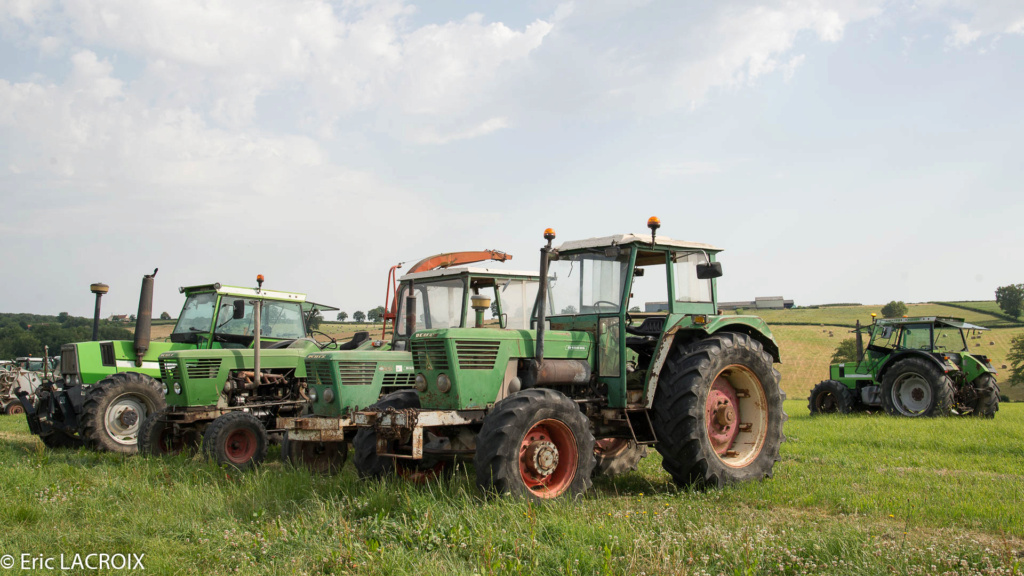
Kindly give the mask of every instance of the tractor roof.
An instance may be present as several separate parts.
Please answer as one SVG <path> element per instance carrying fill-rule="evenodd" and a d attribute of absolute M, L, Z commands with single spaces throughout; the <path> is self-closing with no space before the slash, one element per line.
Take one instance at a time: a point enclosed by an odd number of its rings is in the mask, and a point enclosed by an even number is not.
<path fill-rule="evenodd" d="M 625 245 L 634 243 L 651 244 L 651 234 L 620 234 L 609 236 L 592 238 L 580 240 L 567 241 L 558 246 L 558 251 L 568 251 L 591 248 L 599 248 L 617 245 Z M 660 235 L 655 238 L 655 245 L 696 250 L 710 252 L 721 252 L 722 249 L 708 244 L 695 242 L 676 240 Z"/>
<path fill-rule="evenodd" d="M 451 267 L 408 274 L 401 277 L 399 281 L 439 278 L 467 274 L 477 276 L 493 276 L 508 277 L 539 278 L 539 273 L 536 271 L 523 271 L 499 269 L 480 267 Z"/>
<path fill-rule="evenodd" d="M 199 285 L 179 288 L 180 293 L 190 294 L 202 292 L 215 292 L 221 295 L 233 296 L 247 298 L 256 298 L 297 302 L 302 304 L 302 309 L 307 312 L 313 308 L 324 311 L 339 310 L 335 307 L 312 302 L 306 300 L 306 295 L 302 293 L 294 293 L 264 289 L 258 291 L 253 288 L 231 286 L 214 283 L 215 284 Z"/>
<path fill-rule="evenodd" d="M 943 317 L 930 316 L 932 317 L 910 317 L 886 319 L 878 319 L 874 322 L 879 325 L 927 324 L 932 324 L 963 329 L 984 330 L 988 330 L 988 328 L 968 323 L 963 318 Z"/>

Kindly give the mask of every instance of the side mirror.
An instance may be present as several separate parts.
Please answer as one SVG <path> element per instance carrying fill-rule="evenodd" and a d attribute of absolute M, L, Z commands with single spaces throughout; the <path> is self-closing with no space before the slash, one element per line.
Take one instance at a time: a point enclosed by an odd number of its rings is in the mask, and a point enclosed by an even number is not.
<path fill-rule="evenodd" d="M 644 275 L 644 269 L 642 268 L 636 267 L 638 268 L 634 268 L 634 277 L 643 277 Z"/>
<path fill-rule="evenodd" d="M 697 278 L 702 280 L 707 279 L 711 279 L 723 276 L 722 265 L 720 262 L 712 262 L 714 263 L 701 264 L 697 264 L 696 269 Z"/>
<path fill-rule="evenodd" d="M 245 306 L 245 301 L 241 299 L 236 299 L 233 303 L 233 319 L 240 319 L 244 318 Z"/>

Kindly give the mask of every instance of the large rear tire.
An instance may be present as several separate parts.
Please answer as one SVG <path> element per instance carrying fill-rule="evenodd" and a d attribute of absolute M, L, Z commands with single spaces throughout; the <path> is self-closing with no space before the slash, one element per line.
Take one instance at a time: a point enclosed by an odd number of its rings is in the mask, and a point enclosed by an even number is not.
<path fill-rule="evenodd" d="M 203 451 L 219 464 L 228 465 L 243 471 L 254 468 L 263 462 L 267 453 L 269 438 L 263 423 L 256 417 L 246 412 L 235 411 L 219 416 L 206 429 L 203 442 Z"/>
<path fill-rule="evenodd" d="M 593 477 L 602 476 L 612 477 L 636 470 L 640 462 L 647 454 L 647 449 L 645 445 L 638 445 L 635 440 L 623 438 L 603 438 L 595 442 L 595 458 L 596 462 L 593 473 Z"/>
<path fill-rule="evenodd" d="M 954 406 L 954 386 L 952 380 L 931 361 L 916 356 L 900 360 L 888 370 L 882 380 L 881 397 L 883 407 L 887 413 L 894 416 L 915 417 L 931 417 L 948 415 Z"/>
<path fill-rule="evenodd" d="M 662 370 L 653 405 L 653 424 L 658 440 L 655 448 L 663 455 L 663 466 L 680 486 L 719 487 L 727 484 L 771 477 L 784 438 L 782 429 L 786 416 L 783 410 L 784 394 L 779 387 L 780 374 L 773 368 L 773 358 L 757 340 L 740 333 L 720 333 L 674 350 Z"/>
<path fill-rule="evenodd" d="M 575 497 L 581 495 L 591 487 L 591 476 L 596 462 L 594 454 L 595 441 L 590 428 L 590 423 L 571 399 L 556 391 L 547 389 L 528 389 L 500 400 L 485 418 L 477 439 L 474 460 L 478 488 L 487 493 L 510 494 L 535 501 L 540 501 L 564 496 Z"/>
<path fill-rule="evenodd" d="M 142 423 L 149 415 L 163 410 L 166 406 L 162 386 L 158 380 L 140 373 L 126 372 L 114 374 L 100 381 L 90 389 L 83 405 L 81 435 L 88 445 L 97 450 L 132 454 L 137 452 L 138 435 Z"/>
<path fill-rule="evenodd" d="M 854 401 L 853 395 L 849 388 L 840 382 L 833 380 L 825 380 L 816 385 L 809 394 L 808 407 L 811 415 L 828 414 L 848 414 L 853 411 Z"/>

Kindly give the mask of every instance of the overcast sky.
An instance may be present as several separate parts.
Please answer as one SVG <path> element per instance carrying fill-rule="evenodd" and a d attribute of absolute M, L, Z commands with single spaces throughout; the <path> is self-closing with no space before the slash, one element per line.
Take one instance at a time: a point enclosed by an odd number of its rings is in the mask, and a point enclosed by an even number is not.
<path fill-rule="evenodd" d="M 299 0 L 0 0 L 0 263 L 0 311 L 91 315 L 90 282 L 110 284 L 103 313 L 134 313 L 142 275 L 158 267 L 155 312 L 180 310 L 178 286 L 214 282 L 250 286 L 261 272 L 268 288 L 296 291 L 351 312 L 383 304 L 386 272 L 392 264 L 446 251 L 497 248 L 514 254 L 510 268 L 535 270 L 544 227 L 555 227 L 560 240 L 643 231 L 648 216 L 659 215 L 662 235 L 723 246 L 720 300 L 782 295 L 801 305 L 820 303 L 992 299 L 996 286 L 1024 281 L 1024 3 L 1017 0 L 698 2 L 666 1 L 383 2 Z"/>

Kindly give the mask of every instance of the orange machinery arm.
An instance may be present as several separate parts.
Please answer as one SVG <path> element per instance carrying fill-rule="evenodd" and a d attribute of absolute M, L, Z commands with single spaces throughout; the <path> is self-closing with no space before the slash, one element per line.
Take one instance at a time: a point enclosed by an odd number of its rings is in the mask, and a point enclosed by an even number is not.
<path fill-rule="evenodd" d="M 414 273 L 490 260 L 502 262 L 512 259 L 512 255 L 499 250 L 485 250 L 481 251 L 464 251 L 438 254 L 426 258 L 413 265 L 406 273 Z M 384 317 L 382 338 L 387 338 L 388 322 L 394 322 L 397 315 L 398 299 L 396 270 L 403 265 L 399 264 L 392 267 L 389 272 L 385 304 L 386 308 L 390 299 L 390 309 L 385 312 Z"/>

